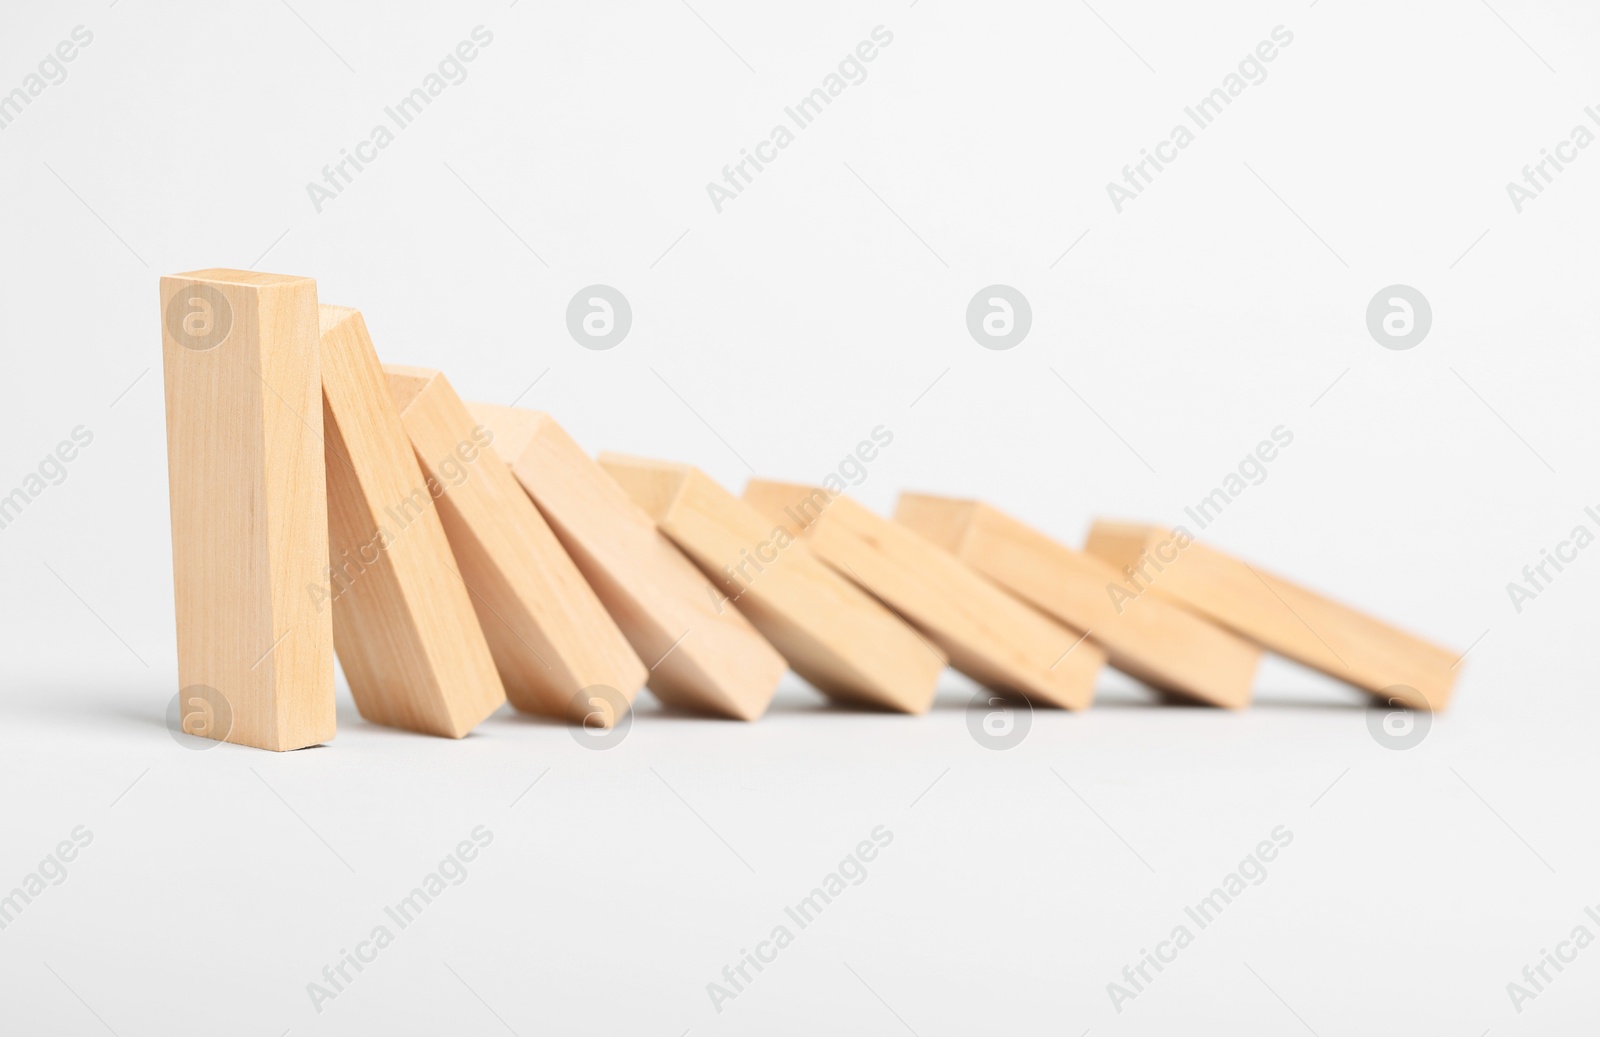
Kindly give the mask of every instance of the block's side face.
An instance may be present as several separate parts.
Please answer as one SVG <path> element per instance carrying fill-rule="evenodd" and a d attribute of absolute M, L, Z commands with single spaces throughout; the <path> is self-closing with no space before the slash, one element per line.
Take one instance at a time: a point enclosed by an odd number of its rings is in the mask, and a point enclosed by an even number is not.
<path fill-rule="evenodd" d="M 711 600 L 717 592 L 681 554 L 678 559 L 688 570 L 680 582 L 682 593 L 705 598 L 705 611 L 680 633 L 683 642 L 663 656 L 646 657 L 647 664 L 654 664 L 648 686 L 669 705 L 700 709 L 744 720 L 755 720 L 764 713 L 788 664 L 780 654 L 731 603 L 722 602 L 720 615 Z"/>
<path fill-rule="evenodd" d="M 307 279 L 260 287 L 257 296 L 261 326 L 260 374 L 270 390 L 262 397 L 268 543 L 272 569 L 273 626 L 278 632 L 290 631 L 263 666 L 272 664 L 280 729 L 322 742 L 334 735 L 332 614 L 320 609 L 305 589 L 319 581 L 329 559 L 318 305 L 315 283 Z"/>
<path fill-rule="evenodd" d="M 648 684 L 666 704 L 752 720 L 765 710 L 785 666 L 780 657 L 697 568 L 657 529 L 655 523 L 608 471 L 585 453 L 557 423 L 543 415 L 533 415 L 538 421 L 513 468 L 561 543 L 649 671 Z"/>
<path fill-rule="evenodd" d="M 922 712 L 930 705 L 938 676 L 948 661 L 941 651 L 855 583 L 813 555 L 805 542 L 794 542 L 739 600 L 756 625 L 787 657 L 797 673 L 834 697 L 912 712 Z M 782 614 L 777 633 L 769 633 L 752 609 Z M 787 652 L 780 640 L 787 640 L 791 647 Z"/>
<path fill-rule="evenodd" d="M 576 693 L 597 684 L 611 688 L 631 703 L 647 672 L 509 468 L 491 446 L 492 432 L 475 420 L 444 377 L 434 376 L 414 395 L 401 417 L 426 472 L 443 488 L 437 507 L 511 701 L 521 710 L 565 717 Z"/>
<path fill-rule="evenodd" d="M 1454 681 L 1455 656 L 1450 652 L 1332 599 L 1258 569 L 1260 577 L 1254 580 L 1272 600 L 1259 602 L 1264 613 L 1275 607 L 1295 621 L 1294 628 L 1284 624 L 1285 637 L 1297 638 L 1282 652 L 1382 698 L 1394 698 L 1398 703 L 1415 708 L 1441 710 L 1448 704 Z M 1241 562 L 1233 562 L 1236 567 L 1249 569 Z"/>
<path fill-rule="evenodd" d="M 402 425 L 388 385 L 360 315 L 354 311 L 337 311 L 340 320 L 327 320 L 334 308 L 324 306 L 323 363 L 332 575 L 330 579 L 336 646 L 360 712 L 372 722 L 458 738 L 504 702 L 504 693 L 476 615 L 459 576 L 427 483 Z"/>
<path fill-rule="evenodd" d="M 657 589 L 662 578 L 657 550 L 659 535 L 653 522 L 615 481 L 554 422 L 529 414 L 537 424 L 526 428 L 527 436 L 511 464 L 513 472 L 575 565 L 640 656 L 655 659 L 666 653 L 683 630 L 668 631 L 683 609 L 669 596 Z M 496 424 L 497 444 L 506 438 Z"/>
<path fill-rule="evenodd" d="M 1452 659 L 1447 651 L 1417 639 L 1366 615 L 1201 543 L 1181 544 L 1158 529 L 1097 523 L 1089 548 L 1112 562 L 1136 567 L 1138 583 L 1155 595 L 1194 611 L 1250 641 L 1378 695 L 1393 694 L 1395 685 L 1413 688 L 1416 694 L 1396 693 L 1404 704 L 1422 708 L 1441 709 L 1450 696 Z M 1250 659 L 1233 652 L 1234 666 L 1255 665 Z M 1135 546 L 1136 532 L 1145 529 L 1145 544 Z"/>
<path fill-rule="evenodd" d="M 225 704 L 226 717 L 185 716 L 185 729 L 263 748 L 285 750 L 328 740 L 334 733 L 331 626 L 318 617 L 306 589 L 318 581 L 327 562 L 325 501 L 320 458 L 321 407 L 314 345 L 314 284 L 306 279 L 278 278 L 287 293 L 263 300 L 259 288 L 180 275 L 161 279 L 161 299 L 180 686 L 214 688 Z M 309 428 L 273 392 L 308 409 Z M 308 312 L 313 324 L 299 326 Z"/>
<path fill-rule="evenodd" d="M 945 659 L 879 603 L 811 554 L 805 542 L 695 469 L 689 470 L 677 490 L 672 507 L 657 520 L 661 529 L 711 578 L 799 675 L 829 695 L 841 699 L 913 712 L 926 710 Z"/>
<path fill-rule="evenodd" d="M 795 543 L 792 535 L 698 471 L 690 469 L 676 488 L 671 507 L 655 517 L 659 528 L 691 557 L 728 596 L 738 598 L 749 588 L 768 582 L 765 577 Z M 631 494 L 634 487 L 627 481 L 619 480 Z"/>

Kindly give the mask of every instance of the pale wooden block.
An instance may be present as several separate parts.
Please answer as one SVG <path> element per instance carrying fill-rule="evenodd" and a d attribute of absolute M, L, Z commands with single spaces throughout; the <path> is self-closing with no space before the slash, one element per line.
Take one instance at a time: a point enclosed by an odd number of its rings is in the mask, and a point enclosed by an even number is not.
<path fill-rule="evenodd" d="M 462 577 L 470 593 L 509 700 L 522 711 L 610 727 L 644 683 L 646 670 L 537 509 L 491 445 L 493 434 L 476 422 L 443 375 L 435 370 L 385 365 L 384 369 L 409 439 L 427 476 L 438 485 L 437 508 Z M 579 695 L 596 687 L 612 689 L 620 699 L 612 703 L 606 693 Z"/>
<path fill-rule="evenodd" d="M 811 554 L 809 548 L 693 467 L 604 453 L 599 462 L 667 535 L 715 581 L 801 676 L 832 698 L 917 714 L 930 707 L 946 657 L 885 607 Z"/>
<path fill-rule="evenodd" d="M 457 570 L 433 496 L 408 439 L 383 370 L 359 310 L 324 305 L 320 307 L 323 394 L 329 521 L 330 575 L 318 607 L 332 609 L 335 646 L 359 711 L 370 722 L 431 734 L 461 738 L 507 700 L 469 594 Z"/>
<path fill-rule="evenodd" d="M 889 521 L 851 499 L 818 487 L 764 480 L 750 480 L 743 497 L 770 519 L 800 537 L 814 554 L 872 594 L 921 631 L 949 657 L 951 666 L 991 689 L 1021 694 L 1033 703 L 1075 709 L 1085 708 L 1092 702 L 1095 681 L 1106 660 L 1105 653 L 1079 631 L 1057 622 L 985 579 L 949 551 L 905 525 Z"/>
<path fill-rule="evenodd" d="M 896 521 L 920 532 L 1005 589 L 1065 623 L 1082 630 L 1106 649 L 1111 665 L 1163 691 L 1230 709 L 1248 705 L 1262 651 L 1253 644 L 1192 612 L 1156 596 L 1119 604 L 1106 588 L 1122 581 L 1116 569 L 1100 558 L 1073 550 L 982 502 L 902 493 L 895 514 Z"/>
<path fill-rule="evenodd" d="M 752 721 L 764 713 L 787 666 L 784 660 L 739 611 L 724 604 L 724 597 L 689 559 L 658 530 L 649 515 L 548 414 L 488 404 L 468 404 L 474 419 L 493 431 L 496 452 L 503 457 L 643 661 L 652 668 L 647 685 L 667 705 Z"/>
<path fill-rule="evenodd" d="M 1446 707 L 1454 683 L 1456 659 L 1451 652 L 1189 538 L 1186 534 L 1146 525 L 1098 520 L 1092 528 L 1087 549 L 1115 566 L 1126 595 L 1153 595 L 1174 601 L 1212 619 L 1267 648 L 1399 705 L 1436 711 Z"/>
<path fill-rule="evenodd" d="M 328 559 L 328 516 L 326 507 L 316 284 L 311 278 L 216 269 L 163 277 L 160 284 L 180 687 L 207 686 L 221 695 L 222 704 L 205 695 L 184 694 L 184 730 L 266 749 L 289 750 L 325 742 L 336 733 L 331 612 L 319 612 L 307 589 L 319 583 Z M 202 698 L 218 709 L 210 718 L 195 710 Z"/>

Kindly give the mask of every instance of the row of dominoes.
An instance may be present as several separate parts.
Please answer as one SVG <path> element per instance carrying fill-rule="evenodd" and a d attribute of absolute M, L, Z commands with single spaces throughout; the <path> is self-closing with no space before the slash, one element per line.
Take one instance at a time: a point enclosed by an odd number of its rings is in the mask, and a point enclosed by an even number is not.
<path fill-rule="evenodd" d="M 762 715 L 787 667 L 833 699 L 912 714 L 927 710 L 946 664 L 1001 693 L 1071 710 L 1089 706 L 1098 672 L 1107 663 L 1169 694 L 1230 709 L 1246 706 L 1263 649 L 1281 653 L 1403 707 L 1437 710 L 1446 705 L 1456 667 L 1451 653 L 1189 539 L 1183 531 L 1099 522 L 1079 552 L 982 503 L 906 493 L 888 520 L 828 487 L 752 479 L 741 500 L 692 467 L 610 454 L 593 460 L 546 414 L 463 402 L 439 371 L 381 365 L 359 311 L 319 304 L 313 279 L 218 269 L 162 278 L 161 289 L 182 727 L 187 732 L 279 751 L 314 745 L 335 735 L 334 651 L 362 716 L 374 723 L 460 738 L 502 705 L 591 725 L 613 725 L 645 685 L 670 707 L 750 721 Z"/>

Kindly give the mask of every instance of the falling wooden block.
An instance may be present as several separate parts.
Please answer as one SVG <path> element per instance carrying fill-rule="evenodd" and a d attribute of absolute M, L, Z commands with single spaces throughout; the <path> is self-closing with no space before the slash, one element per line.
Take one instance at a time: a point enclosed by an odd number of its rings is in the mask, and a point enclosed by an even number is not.
<path fill-rule="evenodd" d="M 185 732 L 273 750 L 291 750 L 330 740 L 336 731 L 331 613 L 319 610 L 306 589 L 319 583 L 328 555 L 316 284 L 308 278 L 214 268 L 160 279 L 181 714 Z"/>
<path fill-rule="evenodd" d="M 599 462 L 668 536 L 713 579 L 804 679 L 835 699 L 913 713 L 923 712 L 930 706 L 946 656 L 874 599 L 812 555 L 806 546 L 693 467 L 604 453 Z"/>
<path fill-rule="evenodd" d="M 1452 653 L 1194 540 L 1184 532 L 1131 523 L 1096 521 L 1086 546 L 1118 570 L 1119 599 L 1130 609 L 1142 606 L 1145 593 L 1181 604 L 1272 650 L 1394 703 L 1417 709 L 1442 710 L 1448 702 L 1454 679 L 1455 658 Z"/>
<path fill-rule="evenodd" d="M 510 701 L 519 710 L 610 727 L 632 701 L 646 678 L 646 669 L 492 445 L 493 433 L 476 422 L 443 375 L 434 370 L 384 365 L 402 423 L 426 475 L 440 488 L 436 507 Z"/>
<path fill-rule="evenodd" d="M 1051 616 L 1088 633 L 1092 640 L 1104 647 L 1113 666 L 1161 690 L 1219 706 L 1236 708 L 1248 705 L 1254 676 L 1262 653 L 1257 647 L 1188 610 L 1153 596 L 1130 604 L 1117 602 L 1107 588 L 1122 581 L 1118 571 L 1099 557 L 1077 552 L 981 502 L 906 493 L 901 495 L 894 518 L 945 548 L 992 581 Z"/>
<path fill-rule="evenodd" d="M 947 655 L 953 667 L 989 688 L 1021 694 L 1035 703 L 1078 709 L 1089 706 L 1105 654 L 1079 632 L 1056 622 L 993 585 L 946 550 L 911 529 L 878 516 L 855 501 L 818 487 L 764 480 L 750 480 L 743 497 L 774 522 L 803 539 L 813 554 L 878 598 L 922 632 Z"/>
<path fill-rule="evenodd" d="M 335 646 L 359 711 L 371 722 L 437 735 L 463 737 L 507 700 L 469 594 L 459 576 L 434 500 L 435 484 L 423 476 L 362 317 L 358 310 L 322 305 L 320 316 L 330 555 L 328 577 L 318 596 L 318 609 L 332 609 Z"/>
<path fill-rule="evenodd" d="M 738 610 L 724 606 L 722 593 L 662 534 L 622 487 L 547 414 L 487 404 L 468 404 L 474 419 L 492 431 L 496 450 L 525 489 L 638 654 L 651 667 L 648 685 L 667 705 L 753 721 L 766 710 L 787 663 Z"/>

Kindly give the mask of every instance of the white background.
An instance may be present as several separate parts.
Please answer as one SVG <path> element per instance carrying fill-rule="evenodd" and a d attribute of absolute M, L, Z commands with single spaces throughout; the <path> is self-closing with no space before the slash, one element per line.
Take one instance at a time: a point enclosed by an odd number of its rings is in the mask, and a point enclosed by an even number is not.
<path fill-rule="evenodd" d="M 1600 550 L 1588 550 L 1518 614 L 1505 587 L 1600 505 L 1594 472 L 1596 146 L 1517 213 L 1504 187 L 1600 104 L 1600 10 L 1574 2 L 1063 3 L 593 4 L 124 3 L 11 4 L 0 32 L 0 90 L 10 90 L 80 24 L 94 40 L 0 136 L 1 494 L 17 486 L 77 425 L 94 443 L 0 537 L 0 891 L 20 881 L 78 824 L 94 841 L 0 937 L 0 1028 L 16 1033 L 626 1033 L 1565 1034 L 1600 1008 L 1600 949 L 1588 949 L 1518 1014 L 1506 987 L 1598 906 L 1593 609 Z M 442 367 L 468 399 L 521 403 L 553 412 L 583 445 L 692 461 L 737 490 L 749 474 L 817 481 L 879 423 L 896 437 L 855 494 L 882 510 L 906 487 L 984 498 L 1075 544 L 1096 515 L 1176 522 L 1278 424 L 1296 439 L 1204 538 L 1467 653 L 1454 705 L 1416 749 L 1391 752 L 1370 737 L 1361 695 L 1269 660 L 1248 713 L 1164 707 L 1114 673 L 1086 714 L 1039 713 L 1017 749 L 987 751 L 966 733 L 967 681 L 949 674 L 928 717 L 839 712 L 791 676 L 769 716 L 751 726 L 669 716 L 646 694 L 624 743 L 596 753 L 556 725 L 501 712 L 460 743 L 367 726 L 340 685 L 340 735 L 329 746 L 280 756 L 233 746 L 181 749 L 161 720 L 176 680 L 156 277 L 162 272 L 246 265 L 317 277 L 322 301 L 361 307 L 385 360 Z M 495 836 L 468 874 L 319 1015 L 306 987 L 480 823 Z M 839 900 L 719 1015 L 705 989 L 878 824 L 895 840 Z M 1145 992 L 1116 1012 L 1106 989 L 1279 824 L 1295 841 Z M 1120 215 L 1104 189 L 1281 24 L 1294 43 Z M 305 190 L 479 24 L 494 38 L 454 85 L 319 214 Z M 867 71 L 719 215 L 704 190 L 880 24 L 894 35 Z M 579 349 L 565 329 L 567 300 L 595 282 L 627 294 L 635 326 L 615 350 Z M 1032 301 L 1032 333 L 1009 352 L 980 349 L 964 326 L 968 299 L 1000 282 Z M 1399 282 L 1432 302 L 1432 332 L 1411 351 L 1381 349 L 1364 326 L 1373 293 Z"/>

